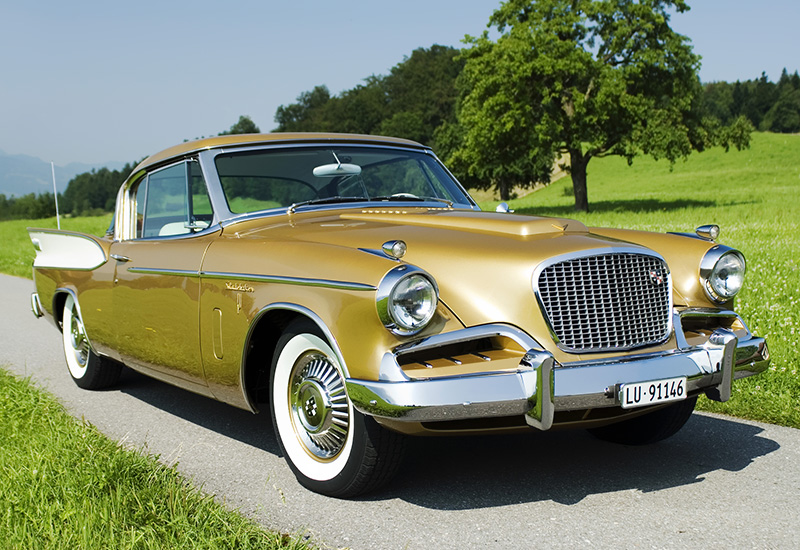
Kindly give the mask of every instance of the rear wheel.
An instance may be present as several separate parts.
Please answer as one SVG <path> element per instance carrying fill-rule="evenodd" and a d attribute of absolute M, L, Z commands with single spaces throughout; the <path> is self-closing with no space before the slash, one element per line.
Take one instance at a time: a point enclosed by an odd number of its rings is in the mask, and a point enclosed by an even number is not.
<path fill-rule="evenodd" d="M 77 385 L 82 388 L 94 390 L 101 389 L 114 385 L 119 379 L 121 368 L 119 364 L 103 359 L 93 352 L 91 345 L 87 336 L 77 303 L 71 294 L 67 296 L 62 315 L 62 335 L 65 357 L 70 374 Z"/>
<path fill-rule="evenodd" d="M 587 430 L 593 435 L 602 440 L 620 444 L 635 445 L 642 445 L 651 444 L 666 439 L 679 431 L 689 419 L 694 409 L 697 400 L 695 396 L 649 413 L 613 424 Z"/>
<path fill-rule="evenodd" d="M 367 417 L 355 410 L 346 393 L 343 372 L 335 354 L 315 325 L 305 321 L 292 324 L 279 339 L 271 370 L 271 406 L 273 423 L 281 450 L 299 482 L 313 491 L 335 497 L 352 497 L 377 488 L 392 478 L 400 463 L 405 446 L 401 435 L 382 429 L 371 417 Z"/>

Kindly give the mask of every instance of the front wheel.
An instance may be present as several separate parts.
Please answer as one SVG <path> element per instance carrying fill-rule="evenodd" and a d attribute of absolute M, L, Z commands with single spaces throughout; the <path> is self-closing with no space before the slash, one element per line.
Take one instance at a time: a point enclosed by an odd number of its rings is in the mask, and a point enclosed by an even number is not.
<path fill-rule="evenodd" d="M 301 485 L 319 493 L 336 497 L 351 497 L 376 489 L 391 479 L 400 463 L 405 445 L 401 435 L 383 429 L 372 419 L 355 410 L 346 393 L 343 372 L 336 355 L 324 339 L 316 326 L 308 322 L 293 323 L 279 339 L 271 370 L 271 407 L 273 423 L 279 444 L 288 463 Z"/>
<path fill-rule="evenodd" d="M 62 338 L 65 357 L 71 377 L 78 386 L 84 389 L 99 390 L 113 385 L 118 381 L 121 371 L 121 366 L 116 363 L 103 359 L 92 350 L 77 303 L 71 294 L 67 296 L 62 315 Z"/>
<path fill-rule="evenodd" d="M 679 431 L 689 419 L 695 407 L 697 397 L 695 396 L 659 409 L 655 411 L 610 425 L 589 429 L 589 433 L 602 440 L 621 444 L 634 445 L 643 445 L 655 443 L 670 437 Z"/>

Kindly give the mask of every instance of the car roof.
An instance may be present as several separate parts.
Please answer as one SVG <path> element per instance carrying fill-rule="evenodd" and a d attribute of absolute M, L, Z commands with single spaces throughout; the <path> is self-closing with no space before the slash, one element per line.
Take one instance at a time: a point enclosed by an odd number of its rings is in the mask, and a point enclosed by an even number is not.
<path fill-rule="evenodd" d="M 410 140 L 382 136 L 332 133 L 267 133 L 265 134 L 245 134 L 225 135 L 185 142 L 181 144 L 168 148 L 145 159 L 133 170 L 134 174 L 149 167 L 169 160 L 179 158 L 203 150 L 227 147 L 239 147 L 256 145 L 260 143 L 266 144 L 291 142 L 306 143 L 345 142 L 372 144 L 397 145 L 416 148 L 429 149 L 421 144 Z"/>

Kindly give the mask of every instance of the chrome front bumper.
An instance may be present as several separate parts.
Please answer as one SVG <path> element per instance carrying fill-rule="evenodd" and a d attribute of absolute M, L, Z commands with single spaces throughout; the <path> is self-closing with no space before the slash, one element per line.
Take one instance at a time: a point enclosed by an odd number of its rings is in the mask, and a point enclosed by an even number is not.
<path fill-rule="evenodd" d="M 400 421 L 423 422 L 523 415 L 529 425 L 546 431 L 552 426 L 555 412 L 619 406 L 619 386 L 623 384 L 652 381 L 685 376 L 687 380 L 687 391 L 690 395 L 703 392 L 711 399 L 725 401 L 731 397 L 732 380 L 765 371 L 770 361 L 765 339 L 749 335 L 739 339 L 730 329 L 717 328 L 703 345 L 683 348 L 663 353 L 623 357 L 610 360 L 558 364 L 550 353 L 542 350 L 535 341 L 522 331 L 506 325 L 488 325 L 435 336 L 404 348 L 399 348 L 384 358 L 379 381 L 347 379 L 347 391 L 356 408 L 364 414 Z M 530 350 L 523 358 L 515 372 L 489 372 L 470 375 L 411 380 L 402 371 L 397 361 L 399 355 L 474 339 L 482 335 L 496 335 L 511 339 Z"/>

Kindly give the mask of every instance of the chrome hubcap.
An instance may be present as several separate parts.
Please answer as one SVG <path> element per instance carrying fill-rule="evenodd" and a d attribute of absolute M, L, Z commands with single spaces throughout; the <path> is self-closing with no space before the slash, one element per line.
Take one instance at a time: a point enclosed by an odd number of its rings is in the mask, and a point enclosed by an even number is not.
<path fill-rule="evenodd" d="M 85 367 L 88 361 L 89 345 L 84 328 L 77 311 L 74 308 L 72 311 L 70 331 L 72 348 L 75 358 L 80 367 Z"/>
<path fill-rule="evenodd" d="M 350 421 L 347 398 L 343 380 L 339 372 L 327 357 L 318 353 L 310 353 L 303 356 L 296 362 L 290 379 L 289 402 L 291 417 L 295 431 L 306 450 L 314 457 L 324 460 L 333 458 L 340 452 L 346 442 Z"/>

